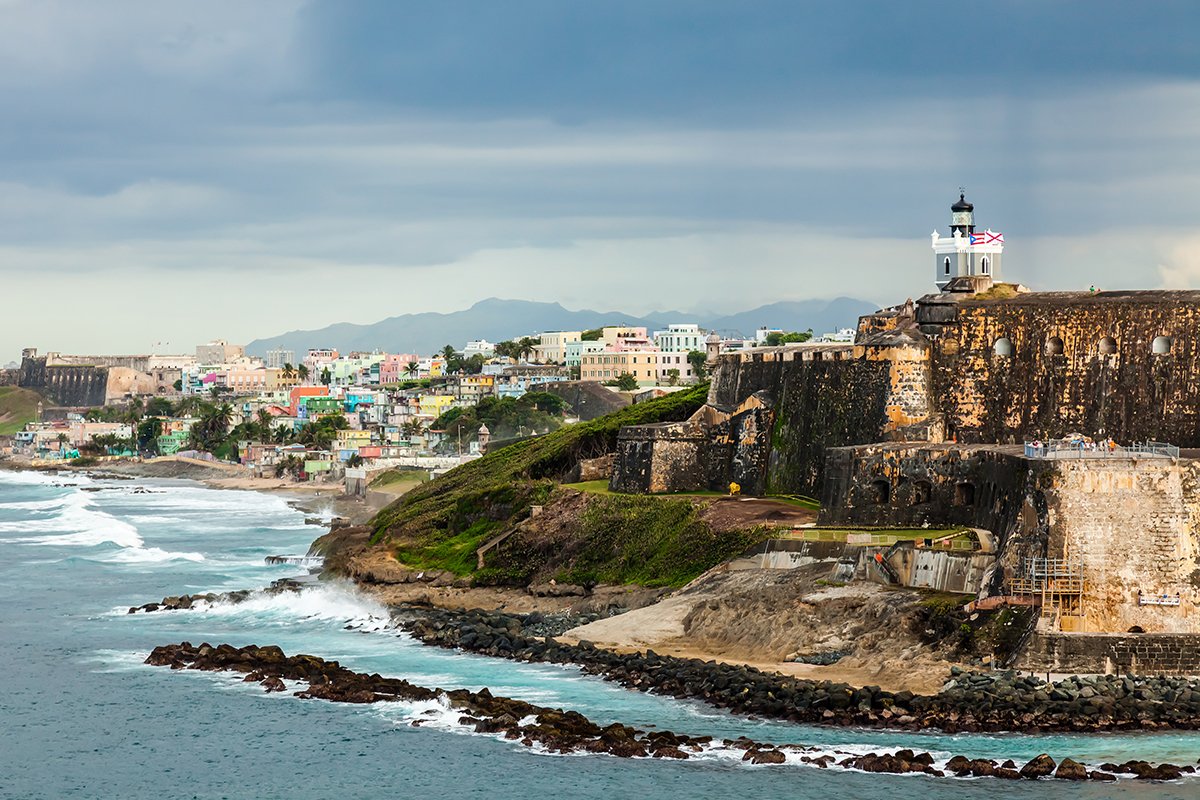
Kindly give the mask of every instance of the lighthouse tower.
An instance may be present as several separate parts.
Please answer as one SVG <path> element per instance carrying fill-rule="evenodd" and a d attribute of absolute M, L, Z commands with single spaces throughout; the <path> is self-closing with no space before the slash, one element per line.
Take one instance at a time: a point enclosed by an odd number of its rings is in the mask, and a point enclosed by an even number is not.
<path fill-rule="evenodd" d="M 970 277 L 975 291 L 985 291 L 992 283 L 1001 281 L 1001 265 L 1003 249 L 1003 234 L 987 230 L 977 233 L 974 218 L 974 205 L 965 200 L 965 192 L 960 192 L 959 199 L 951 207 L 951 236 L 945 237 L 935 230 L 930 237 L 935 258 L 935 282 L 939 290 L 945 290 L 948 284 L 956 278 Z"/>

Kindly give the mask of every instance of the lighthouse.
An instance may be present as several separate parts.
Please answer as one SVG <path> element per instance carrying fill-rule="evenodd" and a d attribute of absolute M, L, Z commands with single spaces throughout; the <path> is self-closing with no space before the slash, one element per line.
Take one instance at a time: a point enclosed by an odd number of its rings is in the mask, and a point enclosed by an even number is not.
<path fill-rule="evenodd" d="M 935 265 L 935 282 L 939 290 L 944 290 L 956 278 L 969 277 L 975 291 L 984 291 L 994 283 L 1001 281 L 1001 263 L 1004 243 L 1003 234 L 988 229 L 981 232 L 976 231 L 973 204 L 965 199 L 965 192 L 960 192 L 959 198 L 951 207 L 951 236 L 944 236 L 936 230 L 930 235 Z"/>

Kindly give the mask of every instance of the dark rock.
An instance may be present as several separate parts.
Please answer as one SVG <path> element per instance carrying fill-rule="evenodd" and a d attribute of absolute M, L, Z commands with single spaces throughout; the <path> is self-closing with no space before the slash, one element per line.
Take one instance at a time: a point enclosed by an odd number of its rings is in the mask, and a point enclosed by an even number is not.
<path fill-rule="evenodd" d="M 1056 778 L 1068 780 L 1084 780 L 1088 778 L 1088 771 L 1083 765 L 1069 758 L 1064 758 L 1059 764 L 1054 774 Z"/>
<path fill-rule="evenodd" d="M 1055 761 L 1047 754 L 1041 754 L 1033 759 L 1020 769 L 1020 773 L 1021 777 L 1033 779 L 1048 776 L 1054 772 L 1056 765 Z"/>

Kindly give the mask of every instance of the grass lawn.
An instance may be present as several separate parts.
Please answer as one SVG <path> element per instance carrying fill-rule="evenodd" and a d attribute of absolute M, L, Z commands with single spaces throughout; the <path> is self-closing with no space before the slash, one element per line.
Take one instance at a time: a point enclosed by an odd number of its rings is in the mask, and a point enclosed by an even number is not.
<path fill-rule="evenodd" d="M 402 493 L 429 480 L 427 471 L 419 470 L 390 469 L 375 477 L 369 484 L 369 488 L 394 493 Z"/>
<path fill-rule="evenodd" d="M 621 493 L 614 493 L 609 490 L 609 482 L 605 480 L 597 480 L 583 482 L 563 484 L 563 487 L 591 493 L 608 495 Z M 635 495 L 650 497 L 688 497 L 692 496 L 713 497 L 726 496 L 725 493 L 714 491 L 693 491 L 678 493 L 659 493 L 647 495 Z"/>
<path fill-rule="evenodd" d="M 811 510 L 820 510 L 820 503 L 804 496 L 782 495 L 771 495 L 760 499 L 779 502 Z M 609 489 L 608 480 L 596 480 L 583 482 L 563 484 L 567 488 L 591 493 L 608 495 L 613 494 Z M 723 497 L 730 496 L 726 492 L 702 490 L 688 492 L 647 495 L 654 497 Z M 747 499 L 755 499 L 747 495 Z"/>
<path fill-rule="evenodd" d="M 38 394 L 32 391 L 17 387 L 8 386 L 0 388 L 0 435 L 10 435 L 23 429 L 26 423 L 34 421 L 37 414 L 37 405 L 41 398 Z"/>

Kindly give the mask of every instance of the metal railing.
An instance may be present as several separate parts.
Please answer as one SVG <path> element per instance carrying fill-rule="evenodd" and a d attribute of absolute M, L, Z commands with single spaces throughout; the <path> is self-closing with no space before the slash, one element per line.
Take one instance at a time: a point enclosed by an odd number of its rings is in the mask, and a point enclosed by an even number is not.
<path fill-rule="evenodd" d="M 1149 441 L 1127 445 L 1119 445 L 1110 440 L 1094 441 L 1087 439 L 1062 439 L 1043 442 L 1039 441 L 1025 442 L 1024 447 L 1026 458 L 1055 459 L 1122 458 L 1137 456 L 1165 457 L 1178 458 L 1180 453 L 1180 447 L 1163 442 Z"/>

